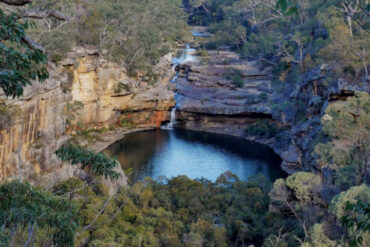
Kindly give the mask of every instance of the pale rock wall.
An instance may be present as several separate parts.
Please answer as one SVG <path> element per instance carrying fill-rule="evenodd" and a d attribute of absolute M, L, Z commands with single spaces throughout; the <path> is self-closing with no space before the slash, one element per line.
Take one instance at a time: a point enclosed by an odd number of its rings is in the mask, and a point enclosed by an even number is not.
<path fill-rule="evenodd" d="M 161 123 L 169 119 L 169 111 L 174 105 L 174 95 L 170 80 L 173 74 L 170 63 L 171 55 L 164 57 L 156 67 L 156 71 L 159 75 L 159 79 L 153 83 L 147 82 L 145 76 L 129 77 L 124 67 L 107 61 L 101 58 L 97 52 L 80 49 L 68 55 L 68 59 L 62 62 L 59 67 L 49 66 L 50 78 L 42 84 L 38 83 L 26 88 L 24 96 L 18 99 L 6 99 L 4 95 L 0 96 L 9 105 L 18 105 L 21 111 L 17 114 L 11 113 L 0 115 L 0 182 L 13 179 L 30 180 L 37 175 L 43 175 L 51 180 L 63 180 L 68 173 L 65 167 L 57 159 L 54 153 L 68 138 L 68 134 L 74 132 L 67 125 L 67 104 L 79 101 L 83 103 L 84 107 L 78 115 L 77 121 L 83 124 L 85 128 L 97 128 L 106 127 L 112 124 L 119 126 L 122 119 L 127 118 L 139 127 L 159 127 Z M 116 90 L 120 83 L 122 90 Z"/>
<path fill-rule="evenodd" d="M 58 74 L 58 71 L 52 70 L 50 78 L 48 81 L 42 84 L 35 83 L 33 87 L 27 87 L 23 97 L 19 99 L 5 100 L 9 104 L 18 105 L 21 111 L 16 115 L 1 116 L 0 133 L 0 181 L 13 179 L 17 178 L 22 179 L 30 175 L 37 174 L 54 168 L 52 164 L 56 157 L 51 153 L 60 145 L 59 141 L 64 139 L 65 127 L 66 127 L 64 113 L 66 103 L 71 99 L 71 95 L 64 94 L 60 85 L 66 81 L 68 77 Z M 30 147 L 38 145 L 38 151 L 33 152 L 29 152 Z"/>
<path fill-rule="evenodd" d="M 149 82 L 144 76 L 133 78 L 128 76 L 125 68 L 90 55 L 77 60 L 77 65 L 71 65 L 69 68 L 73 74 L 73 81 L 71 89 L 72 101 L 79 101 L 83 103 L 84 107 L 77 122 L 79 122 L 90 127 L 106 127 L 111 124 L 120 125 L 121 118 L 126 118 L 138 127 L 159 127 L 161 122 L 167 119 L 167 113 L 169 109 L 174 106 L 174 94 L 170 79 L 172 75 L 171 66 L 171 56 L 164 57 L 156 67 L 158 79 L 154 84 Z M 164 66 L 168 70 L 161 70 Z"/>

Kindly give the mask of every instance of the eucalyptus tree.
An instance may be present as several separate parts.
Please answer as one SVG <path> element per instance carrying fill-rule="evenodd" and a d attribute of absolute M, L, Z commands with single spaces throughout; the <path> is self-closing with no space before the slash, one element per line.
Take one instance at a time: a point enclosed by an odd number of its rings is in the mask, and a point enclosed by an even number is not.
<path fill-rule="evenodd" d="M 0 67 L 0 85 L 6 95 L 7 96 L 18 97 L 22 95 L 24 87 L 32 84 L 32 81 L 37 79 L 41 82 L 48 78 L 48 72 L 45 66 L 47 59 L 43 47 L 35 42 L 26 34 L 26 30 L 34 24 L 28 20 L 33 17 L 37 19 L 44 18 L 55 18 L 59 20 L 64 20 L 68 18 L 60 12 L 51 10 L 39 11 L 30 10 L 25 12 L 19 11 L 15 12 L 4 8 L 5 9 L 0 9 L 0 21 L 1 25 L 0 32 Z M 32 2 L 32 0 L 2 0 L 1 2 L 10 6 L 20 6 L 28 4 Z"/>

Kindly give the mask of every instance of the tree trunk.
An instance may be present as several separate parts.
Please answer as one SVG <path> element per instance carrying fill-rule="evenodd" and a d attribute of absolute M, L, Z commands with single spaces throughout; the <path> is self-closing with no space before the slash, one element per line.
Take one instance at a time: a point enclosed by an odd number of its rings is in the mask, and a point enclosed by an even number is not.
<path fill-rule="evenodd" d="M 347 15 L 347 20 L 349 27 L 349 29 L 351 37 L 353 37 L 352 23 L 352 19 L 350 15 Z"/>
<path fill-rule="evenodd" d="M 365 71 L 365 76 L 367 80 L 368 74 L 368 70 L 367 66 L 366 59 L 363 59 L 362 63 L 363 62 L 364 69 Z"/>

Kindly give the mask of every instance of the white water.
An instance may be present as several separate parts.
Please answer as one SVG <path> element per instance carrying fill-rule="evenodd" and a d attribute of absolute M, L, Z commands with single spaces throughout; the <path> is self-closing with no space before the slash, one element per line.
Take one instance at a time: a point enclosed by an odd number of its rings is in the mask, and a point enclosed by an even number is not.
<path fill-rule="evenodd" d="M 185 48 L 186 49 L 181 50 L 181 51 L 178 56 L 173 58 L 172 61 L 172 68 L 174 71 L 176 67 L 182 64 L 189 62 L 197 62 L 199 58 L 196 55 L 195 57 L 196 49 L 193 48 L 192 49 L 188 43 Z M 161 129 L 165 129 L 170 130 L 168 129 L 173 129 L 176 122 L 176 106 L 178 106 L 177 102 L 176 105 L 171 111 L 171 117 L 170 122 L 165 125 L 161 127 Z M 175 84 L 178 77 L 178 73 L 176 71 L 176 75 L 172 78 L 171 82 Z M 177 98 L 177 94 L 175 92 L 175 99 Z"/>
<path fill-rule="evenodd" d="M 181 55 L 172 59 L 172 63 L 176 66 L 184 63 L 191 62 L 196 62 L 198 61 L 198 57 L 194 55 L 197 49 L 191 48 L 189 44 L 187 44 L 185 50 L 184 48 L 181 52 Z"/>
<path fill-rule="evenodd" d="M 171 114 L 170 122 L 160 128 L 163 129 L 173 129 L 174 125 L 176 122 L 176 107 L 174 107 L 173 109 L 172 107 Z"/>

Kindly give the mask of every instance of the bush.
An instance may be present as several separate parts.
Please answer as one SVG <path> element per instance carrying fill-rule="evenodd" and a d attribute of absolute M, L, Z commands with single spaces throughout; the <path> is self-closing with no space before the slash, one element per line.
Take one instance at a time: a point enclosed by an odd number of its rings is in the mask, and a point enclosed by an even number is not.
<path fill-rule="evenodd" d="M 240 87 L 239 88 L 244 86 L 244 81 L 242 77 L 242 72 L 240 70 L 232 68 L 227 70 L 224 76 L 226 79 L 231 80 L 232 84 L 236 87 Z"/>
<path fill-rule="evenodd" d="M 260 121 L 262 120 L 260 120 L 255 123 L 251 125 L 246 128 L 246 133 L 250 135 L 264 136 L 265 137 L 270 138 L 276 135 L 280 131 L 277 127 L 275 123 L 271 123 L 271 121 L 267 120 Z"/>
<path fill-rule="evenodd" d="M 83 170 L 86 168 L 91 169 L 94 175 L 99 176 L 105 176 L 105 178 L 109 178 L 113 180 L 117 180 L 121 175 L 113 170 L 119 165 L 118 161 L 109 157 L 102 153 L 95 153 L 91 151 L 82 148 L 78 146 L 70 145 L 72 144 L 64 145 L 56 151 L 56 154 L 59 159 L 65 162 L 69 162 L 75 166 L 79 166 L 79 168 Z"/>
<path fill-rule="evenodd" d="M 7 104 L 5 100 L 0 100 L 0 120 L 2 116 L 9 118 L 16 117 L 20 115 L 21 115 L 22 111 L 21 107 L 19 105 L 11 104 Z"/>
<path fill-rule="evenodd" d="M 263 102 L 266 102 L 268 98 L 267 94 L 265 93 L 261 93 L 260 95 L 259 93 L 258 99 Z"/>
<path fill-rule="evenodd" d="M 234 86 L 241 88 L 244 87 L 244 82 L 240 75 L 234 75 L 232 78 L 232 82 Z"/>
<path fill-rule="evenodd" d="M 121 120 L 120 123 L 121 127 L 128 128 L 130 129 L 135 127 L 135 125 L 127 119 L 126 120 L 125 118 Z"/>

